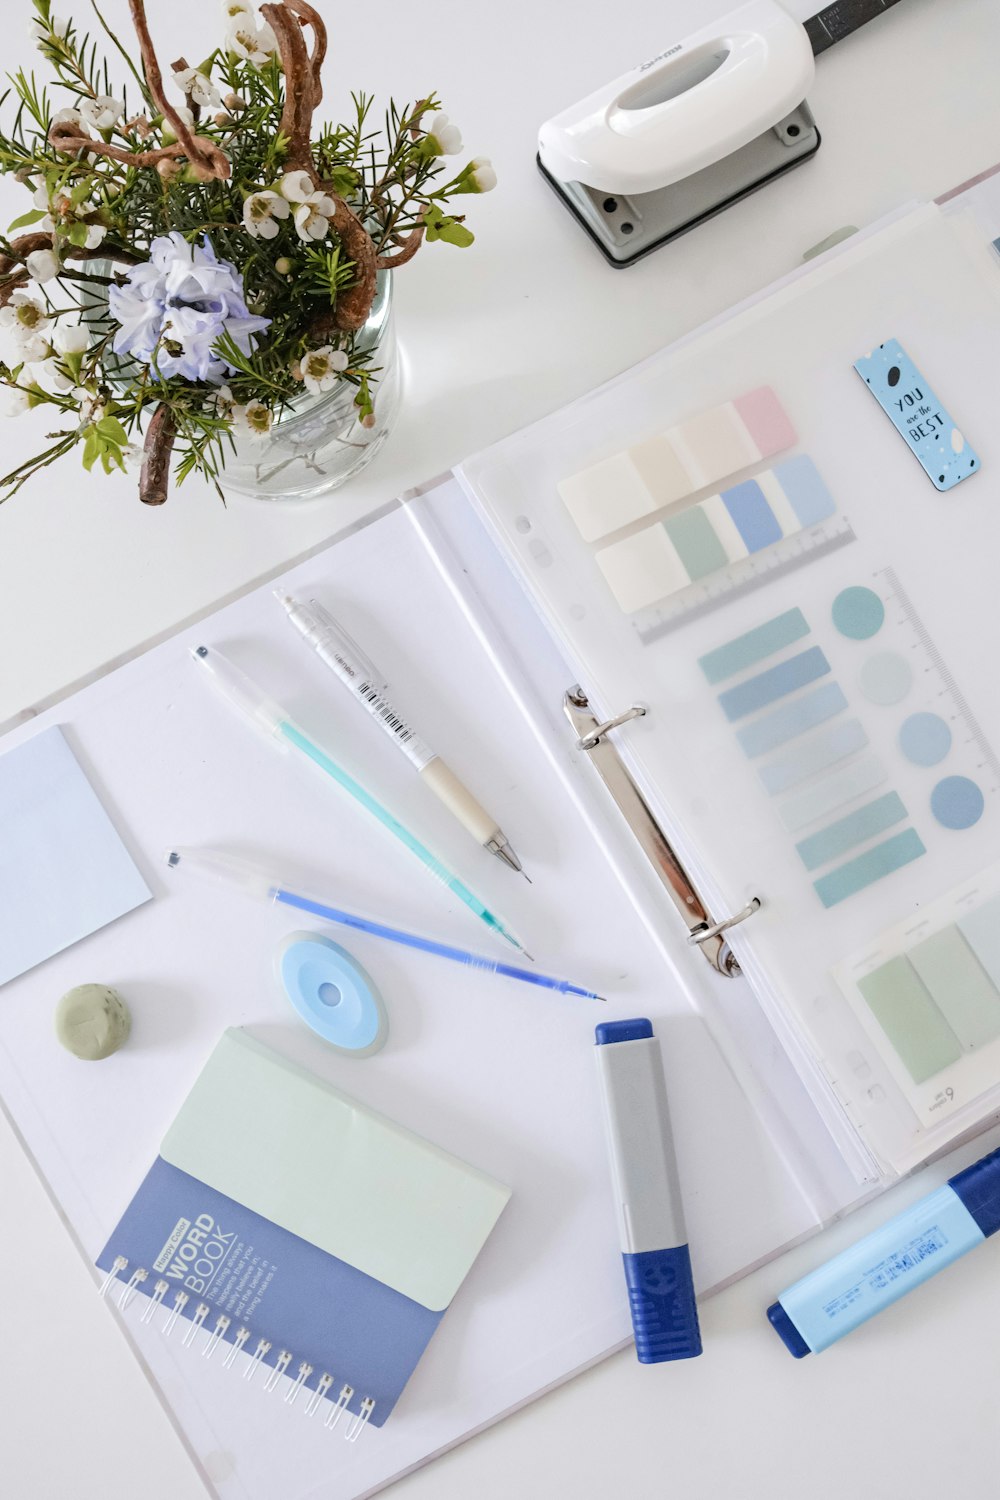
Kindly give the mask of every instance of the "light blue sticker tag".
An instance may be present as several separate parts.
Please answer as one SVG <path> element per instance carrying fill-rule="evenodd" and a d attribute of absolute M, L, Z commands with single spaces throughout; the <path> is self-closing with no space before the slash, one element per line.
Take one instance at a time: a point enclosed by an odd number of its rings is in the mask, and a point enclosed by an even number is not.
<path fill-rule="evenodd" d="M 939 491 L 948 491 L 980 468 L 979 458 L 897 340 L 888 340 L 857 361 L 854 366 L 900 433 L 905 437 L 928 476 Z"/>

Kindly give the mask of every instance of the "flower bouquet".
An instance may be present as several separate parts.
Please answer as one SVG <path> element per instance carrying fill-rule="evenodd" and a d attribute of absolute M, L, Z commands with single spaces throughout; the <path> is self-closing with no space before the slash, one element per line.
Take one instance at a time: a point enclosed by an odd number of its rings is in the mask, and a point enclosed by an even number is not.
<path fill-rule="evenodd" d="M 123 469 L 132 456 L 140 460 L 139 494 L 148 505 L 165 501 L 172 471 L 178 483 L 195 470 L 215 485 L 241 442 L 263 441 L 304 396 L 342 389 L 363 432 L 378 423 L 378 342 L 361 337 L 385 274 L 411 260 L 425 240 L 466 247 L 474 238 L 449 201 L 496 185 L 490 162 L 479 157 L 450 172 L 445 159 L 461 150 L 461 138 L 433 96 L 401 109 L 391 102 L 381 130 L 370 129 L 371 99 L 357 94 L 349 124 L 314 126 L 327 38 L 322 20 L 307 0 L 275 0 L 256 9 L 243 0 L 224 0 L 224 42 L 196 67 L 179 58 L 164 79 L 141 0 L 128 0 L 141 58 L 133 62 L 94 4 L 93 14 L 130 73 L 128 88 L 114 89 L 96 39 L 50 13 L 51 0 L 33 0 L 38 47 L 54 75 L 47 88 L 22 71 L 11 79 L 15 113 L 8 133 L 0 132 L 0 170 L 14 175 L 33 195 L 33 206 L 0 237 L 0 324 L 13 335 L 17 353 L 0 362 L 0 378 L 12 410 L 52 406 L 59 422 L 45 450 L 0 480 L 9 495 L 40 469 L 78 448 L 85 468 Z"/>

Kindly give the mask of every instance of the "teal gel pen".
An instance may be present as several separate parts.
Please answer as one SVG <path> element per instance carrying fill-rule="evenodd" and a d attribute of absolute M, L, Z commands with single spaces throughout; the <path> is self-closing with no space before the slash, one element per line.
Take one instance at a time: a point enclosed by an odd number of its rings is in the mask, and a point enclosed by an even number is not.
<path fill-rule="evenodd" d="M 996 1150 L 948 1180 L 946 1184 L 787 1289 L 768 1310 L 769 1321 L 795 1358 L 823 1350 L 1000 1230 L 1000 1150 Z"/>
<path fill-rule="evenodd" d="M 369 792 L 302 731 L 279 704 L 269 698 L 238 668 L 217 650 L 200 646 L 192 650 L 192 658 L 204 668 L 216 688 L 259 729 L 279 742 L 296 748 L 329 776 L 397 838 L 434 875 L 488 927 L 517 950 L 525 953 L 523 945 L 484 903 Z"/>

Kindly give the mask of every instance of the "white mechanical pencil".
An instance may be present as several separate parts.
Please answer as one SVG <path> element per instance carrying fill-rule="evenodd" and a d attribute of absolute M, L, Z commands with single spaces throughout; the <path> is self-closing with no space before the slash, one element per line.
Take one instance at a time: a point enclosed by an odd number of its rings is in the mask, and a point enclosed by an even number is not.
<path fill-rule="evenodd" d="M 275 595 L 284 607 L 292 624 L 357 700 L 380 725 L 414 767 L 423 781 L 478 842 L 517 872 L 525 873 L 520 861 L 495 819 L 487 812 L 443 759 L 422 740 L 388 700 L 385 680 L 360 649 L 322 605 L 314 600 L 304 602 L 276 590 Z"/>

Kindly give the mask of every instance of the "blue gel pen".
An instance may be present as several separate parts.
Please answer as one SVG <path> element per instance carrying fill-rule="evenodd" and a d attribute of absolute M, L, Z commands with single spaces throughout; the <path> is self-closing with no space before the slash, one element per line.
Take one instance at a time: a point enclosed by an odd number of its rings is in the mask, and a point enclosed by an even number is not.
<path fill-rule="evenodd" d="M 625 1275 L 638 1360 L 644 1364 L 696 1357 L 702 1350 L 689 1253 L 686 1238 L 660 1050 L 648 1018 L 603 1023 L 596 1027 L 596 1055 L 601 1085 Z"/>
<path fill-rule="evenodd" d="M 996 1150 L 948 1180 L 946 1184 L 787 1289 L 768 1310 L 767 1318 L 796 1359 L 826 1348 L 942 1270 L 1000 1229 L 1000 1150 Z"/>

